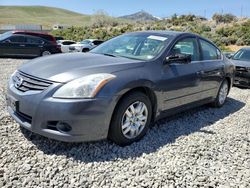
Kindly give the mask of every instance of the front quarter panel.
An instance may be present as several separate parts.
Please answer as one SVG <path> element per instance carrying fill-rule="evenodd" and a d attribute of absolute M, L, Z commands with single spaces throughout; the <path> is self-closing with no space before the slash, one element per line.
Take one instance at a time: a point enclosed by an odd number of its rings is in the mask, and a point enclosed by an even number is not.
<path fill-rule="evenodd" d="M 150 89 L 153 93 L 157 101 L 157 111 L 162 108 L 160 107 L 163 105 L 159 102 L 163 100 L 162 91 L 157 87 L 157 83 L 159 83 L 161 79 L 161 75 L 159 63 L 155 62 L 147 62 L 142 66 L 112 73 L 116 76 L 116 78 L 112 80 L 102 88 L 100 92 L 98 93 L 97 97 L 113 96 L 117 96 L 116 97 L 115 103 L 117 103 L 122 96 L 128 92 L 132 90 L 140 87 L 144 87 Z"/>

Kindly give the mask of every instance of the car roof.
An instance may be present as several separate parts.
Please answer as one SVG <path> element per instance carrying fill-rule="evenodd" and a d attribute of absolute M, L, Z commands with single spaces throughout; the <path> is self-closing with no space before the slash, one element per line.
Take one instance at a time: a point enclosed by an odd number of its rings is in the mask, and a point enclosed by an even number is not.
<path fill-rule="evenodd" d="M 35 32 L 31 31 L 19 30 L 15 30 L 11 32 L 14 34 L 15 33 L 22 33 L 33 34 L 44 35 L 53 36 L 45 32 Z"/>
<path fill-rule="evenodd" d="M 174 37 L 186 34 L 197 36 L 199 35 L 197 35 L 192 33 L 184 32 L 175 31 L 161 30 L 156 30 L 158 31 L 154 30 L 148 30 L 150 31 L 145 31 L 131 32 L 132 35 L 133 33 L 136 34 L 138 33 L 147 34 L 163 35 L 173 36 Z"/>
<path fill-rule="evenodd" d="M 56 40 L 59 42 L 74 42 L 76 41 L 70 40 Z"/>
<path fill-rule="evenodd" d="M 81 41 L 91 41 L 92 42 L 97 40 L 99 39 L 85 39 Z"/>

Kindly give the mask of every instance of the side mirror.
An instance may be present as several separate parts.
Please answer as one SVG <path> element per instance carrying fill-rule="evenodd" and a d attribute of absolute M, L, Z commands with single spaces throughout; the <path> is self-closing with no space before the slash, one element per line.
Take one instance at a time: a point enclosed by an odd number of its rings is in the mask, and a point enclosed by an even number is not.
<path fill-rule="evenodd" d="M 233 53 L 228 55 L 228 59 L 229 59 L 233 58 L 234 54 Z"/>
<path fill-rule="evenodd" d="M 183 54 L 174 54 L 176 55 L 171 55 L 167 57 L 166 56 L 166 61 L 165 61 L 167 64 L 174 63 L 186 64 L 191 63 L 192 59 L 191 55 Z"/>

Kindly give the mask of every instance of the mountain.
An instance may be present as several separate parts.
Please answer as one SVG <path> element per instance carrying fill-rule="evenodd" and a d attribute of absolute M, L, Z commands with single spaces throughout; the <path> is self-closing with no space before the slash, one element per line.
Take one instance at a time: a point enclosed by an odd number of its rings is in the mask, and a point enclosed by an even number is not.
<path fill-rule="evenodd" d="M 63 9 L 59 8 L 50 7 L 42 6 L 0 6 L 0 14 L 1 12 L 0 20 L 0 24 L 35 24 L 44 25 L 42 26 L 46 28 L 50 28 L 55 24 L 59 24 L 71 26 L 71 25 L 82 26 L 85 24 L 90 22 L 91 16 L 78 13 Z"/>
<path fill-rule="evenodd" d="M 119 18 L 131 20 L 136 21 L 156 21 L 161 19 L 158 17 L 156 17 L 152 15 L 145 11 L 139 11 L 139 12 L 129 15 L 127 15 L 119 17 Z"/>

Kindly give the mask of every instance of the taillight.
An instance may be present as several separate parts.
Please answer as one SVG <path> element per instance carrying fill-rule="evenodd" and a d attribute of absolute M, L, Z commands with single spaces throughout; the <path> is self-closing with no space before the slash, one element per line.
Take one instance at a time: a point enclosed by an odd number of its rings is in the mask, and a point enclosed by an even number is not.
<path fill-rule="evenodd" d="M 62 52 L 61 49 L 61 45 L 56 45 L 56 47 L 59 51 L 60 49 L 60 52 Z"/>

